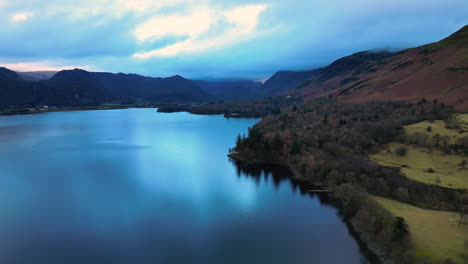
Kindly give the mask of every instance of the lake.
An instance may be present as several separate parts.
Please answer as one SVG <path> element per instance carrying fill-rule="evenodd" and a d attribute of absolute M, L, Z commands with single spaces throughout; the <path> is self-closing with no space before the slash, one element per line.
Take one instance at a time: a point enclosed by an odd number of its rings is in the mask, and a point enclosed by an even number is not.
<path fill-rule="evenodd" d="M 151 109 L 128 109 L 122 110 L 61 112 L 32 115 L 12 116 L 0 116 L 0 264 L 79 264 L 214 263 L 288 263 L 342 264 L 368 263 L 334 207 L 321 202 L 318 198 L 302 193 L 288 180 L 272 176 L 270 171 L 259 172 L 254 177 L 240 168 L 226 156 L 238 133 L 244 134 L 258 119 L 227 119 L 220 116 L 202 116 L 185 113 L 163 114 Z"/>

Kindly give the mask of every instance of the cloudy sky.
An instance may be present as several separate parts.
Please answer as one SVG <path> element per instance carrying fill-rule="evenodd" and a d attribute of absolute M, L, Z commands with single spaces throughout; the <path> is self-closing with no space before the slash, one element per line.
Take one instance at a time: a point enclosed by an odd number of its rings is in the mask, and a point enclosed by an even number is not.
<path fill-rule="evenodd" d="M 54 70 L 77 67 L 97 71 L 136 73 L 152 76 L 168 76 L 179 74 L 189 78 L 212 79 L 240 78 L 265 79 L 276 71 L 285 69 L 296 70 L 310 69 L 326 65 L 338 58 L 359 51 L 373 49 L 400 49 L 436 41 L 452 33 L 468 23 L 468 0 L 255 0 L 67 0 L 0 0 L 0 65 L 21 71 L 38 70 Z"/>

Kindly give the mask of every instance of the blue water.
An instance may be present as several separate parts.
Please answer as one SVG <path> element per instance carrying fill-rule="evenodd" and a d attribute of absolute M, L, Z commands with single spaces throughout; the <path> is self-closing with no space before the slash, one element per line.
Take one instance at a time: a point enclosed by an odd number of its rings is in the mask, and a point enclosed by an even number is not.
<path fill-rule="evenodd" d="M 259 120 L 253 119 L 226 119 L 221 116 L 202 116 L 179 113 L 170 114 L 156 113 L 155 109 L 130 109 L 124 110 L 61 112 L 43 114 L 0 117 L 0 264 L 97 264 L 116 263 L 135 264 L 158 263 L 338 263 L 365 263 L 365 259 L 334 208 L 321 203 L 318 199 L 297 191 L 289 181 L 274 181 L 267 172 L 261 177 L 253 178 L 243 174 L 226 155 L 238 133 L 244 133 Z"/>

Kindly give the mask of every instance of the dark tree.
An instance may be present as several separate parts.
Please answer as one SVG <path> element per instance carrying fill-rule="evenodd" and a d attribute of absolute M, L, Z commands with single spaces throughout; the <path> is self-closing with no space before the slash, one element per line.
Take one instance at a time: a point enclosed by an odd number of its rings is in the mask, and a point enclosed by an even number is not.
<path fill-rule="evenodd" d="M 408 225 L 406 223 L 404 218 L 400 217 L 395 217 L 394 221 L 393 236 L 393 241 L 401 241 L 407 238 L 409 235 Z"/>
<path fill-rule="evenodd" d="M 271 148 L 270 141 L 267 139 L 264 140 L 263 150 L 266 152 L 272 151 L 271 150 Z"/>
<path fill-rule="evenodd" d="M 301 144 L 297 137 L 296 137 L 293 142 L 291 146 L 290 154 L 291 153 L 293 155 L 297 155 L 301 154 Z"/>
<path fill-rule="evenodd" d="M 275 136 L 274 136 L 272 144 L 273 150 L 280 152 L 282 152 L 284 143 L 283 142 L 279 134 L 275 134 Z"/>
<path fill-rule="evenodd" d="M 243 140 L 240 134 L 238 134 L 236 138 L 235 148 L 236 150 L 240 150 L 240 149 L 242 146 Z"/>

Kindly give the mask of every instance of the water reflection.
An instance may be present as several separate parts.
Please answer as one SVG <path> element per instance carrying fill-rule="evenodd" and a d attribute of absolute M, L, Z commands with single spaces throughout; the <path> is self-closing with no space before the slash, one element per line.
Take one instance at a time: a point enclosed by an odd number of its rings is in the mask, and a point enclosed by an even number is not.
<path fill-rule="evenodd" d="M 293 174 L 290 169 L 284 166 L 272 164 L 252 164 L 230 158 L 229 161 L 236 167 L 237 177 L 244 177 L 252 179 L 258 187 L 263 182 L 267 185 L 271 180 L 271 182 L 277 191 L 282 184 L 290 186 L 290 190 L 294 193 L 298 193 L 302 196 L 306 196 L 312 198 L 317 198 L 323 206 L 327 206 L 334 207 L 330 200 L 330 196 L 326 193 L 311 192 L 310 190 L 319 189 L 322 187 L 307 183 L 298 181 L 293 178 Z"/>

